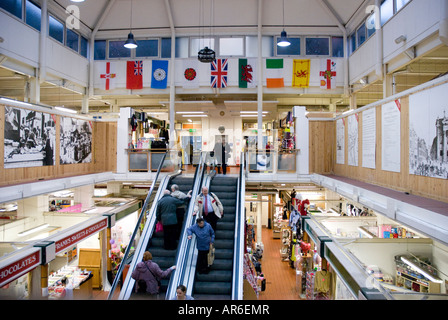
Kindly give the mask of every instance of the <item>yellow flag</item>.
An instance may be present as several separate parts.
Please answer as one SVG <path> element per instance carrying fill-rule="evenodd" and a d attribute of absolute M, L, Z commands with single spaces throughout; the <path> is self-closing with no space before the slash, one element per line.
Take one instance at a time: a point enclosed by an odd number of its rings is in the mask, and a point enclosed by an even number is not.
<path fill-rule="evenodd" d="M 292 87 L 304 88 L 308 88 L 309 86 L 310 72 L 310 60 L 308 59 L 303 60 L 295 59 L 293 61 L 293 72 Z"/>

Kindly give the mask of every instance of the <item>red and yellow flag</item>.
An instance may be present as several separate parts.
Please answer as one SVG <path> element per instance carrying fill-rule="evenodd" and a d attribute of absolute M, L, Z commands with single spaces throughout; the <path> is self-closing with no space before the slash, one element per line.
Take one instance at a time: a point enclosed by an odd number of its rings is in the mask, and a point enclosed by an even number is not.
<path fill-rule="evenodd" d="M 304 88 L 308 88 L 309 86 L 310 72 L 310 60 L 308 59 L 301 60 L 297 59 L 293 59 L 293 72 L 292 87 Z"/>

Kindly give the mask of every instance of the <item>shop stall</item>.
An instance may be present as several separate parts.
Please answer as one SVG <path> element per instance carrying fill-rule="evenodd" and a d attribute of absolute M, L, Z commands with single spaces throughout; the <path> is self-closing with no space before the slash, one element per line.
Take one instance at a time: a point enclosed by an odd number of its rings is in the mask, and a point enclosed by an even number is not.
<path fill-rule="evenodd" d="M 431 239 L 420 238 L 392 239 L 384 239 L 376 238 L 372 239 L 357 239 L 342 246 L 352 255 L 353 260 L 365 269 L 370 277 L 372 285 L 380 286 L 394 299 L 448 299 L 446 285 L 448 278 L 448 253 L 444 250 L 442 245 Z"/>

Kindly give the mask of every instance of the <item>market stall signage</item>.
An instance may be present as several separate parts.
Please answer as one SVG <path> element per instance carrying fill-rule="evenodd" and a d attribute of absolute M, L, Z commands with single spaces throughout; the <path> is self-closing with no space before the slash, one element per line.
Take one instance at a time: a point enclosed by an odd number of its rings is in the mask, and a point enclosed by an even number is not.
<path fill-rule="evenodd" d="M 100 221 L 73 234 L 55 242 L 56 254 L 61 252 L 70 247 L 92 235 L 106 228 L 107 226 L 107 218 Z"/>
<path fill-rule="evenodd" d="M 0 287 L 1 287 L 12 281 L 16 279 L 35 268 L 40 264 L 40 250 L 36 250 L 35 252 L 22 258 L 21 259 L 10 264 L 4 267 L 0 267 Z"/>

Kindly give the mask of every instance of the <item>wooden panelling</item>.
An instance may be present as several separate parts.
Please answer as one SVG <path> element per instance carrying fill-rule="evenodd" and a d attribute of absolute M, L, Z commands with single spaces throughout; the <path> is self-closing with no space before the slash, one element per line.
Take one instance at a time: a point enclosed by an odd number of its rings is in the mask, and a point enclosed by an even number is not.
<path fill-rule="evenodd" d="M 310 121 L 310 173 L 317 173 L 321 174 L 332 173 L 336 175 L 345 177 L 384 187 L 441 201 L 448 202 L 448 179 L 434 178 L 409 174 L 409 96 L 405 96 L 401 98 L 401 146 L 400 150 L 401 166 L 401 170 L 399 173 L 382 170 L 382 140 L 381 105 L 374 107 L 376 110 L 376 169 L 371 169 L 362 167 L 362 112 L 359 112 L 358 135 L 358 166 L 350 166 L 347 164 L 348 154 L 348 145 L 347 141 L 348 135 L 346 125 L 345 132 L 345 164 L 336 164 L 336 152 L 335 148 L 336 142 L 336 128 L 335 121 L 331 122 L 325 121 Z"/>
<path fill-rule="evenodd" d="M 335 157 L 335 143 L 336 145 L 335 136 L 335 121 L 315 121 L 311 120 L 309 123 L 309 128 L 310 132 L 309 137 L 309 173 L 315 173 L 324 174 L 333 172 L 333 165 Z"/>
<path fill-rule="evenodd" d="M 3 186 L 33 182 L 41 180 L 46 180 L 88 174 L 111 171 L 115 172 L 116 170 L 117 127 L 116 122 L 96 122 L 92 121 L 93 128 L 92 141 L 93 155 L 91 163 L 69 164 L 61 165 L 59 161 L 60 131 L 60 116 L 56 116 L 55 166 L 46 166 L 19 168 L 4 169 L 4 128 L 5 110 L 4 106 L 0 106 L 0 139 L 2 142 L 0 145 L 0 187 Z"/>

